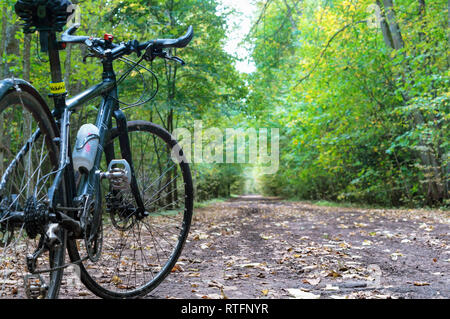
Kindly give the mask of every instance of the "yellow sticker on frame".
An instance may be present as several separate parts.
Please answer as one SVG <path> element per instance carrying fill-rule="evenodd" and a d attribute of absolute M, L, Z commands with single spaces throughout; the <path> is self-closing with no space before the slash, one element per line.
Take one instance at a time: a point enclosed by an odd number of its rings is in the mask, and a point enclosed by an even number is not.
<path fill-rule="evenodd" d="M 59 83 L 50 83 L 50 92 L 53 94 L 61 94 L 66 92 L 65 82 L 61 82 Z"/>

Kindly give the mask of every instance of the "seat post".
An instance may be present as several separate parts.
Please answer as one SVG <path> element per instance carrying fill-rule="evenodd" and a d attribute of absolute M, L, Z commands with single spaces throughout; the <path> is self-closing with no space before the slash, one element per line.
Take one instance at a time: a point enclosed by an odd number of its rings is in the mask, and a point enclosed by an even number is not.
<path fill-rule="evenodd" d="M 66 94 L 65 85 L 63 81 L 62 74 L 59 50 L 58 44 L 55 32 L 49 32 L 48 35 L 49 39 L 48 44 L 48 50 L 49 60 L 51 72 L 51 78 L 50 89 L 51 93 L 50 96 L 54 99 L 55 105 L 55 110 L 58 115 L 62 114 L 62 112 L 66 105 L 65 100 Z"/>

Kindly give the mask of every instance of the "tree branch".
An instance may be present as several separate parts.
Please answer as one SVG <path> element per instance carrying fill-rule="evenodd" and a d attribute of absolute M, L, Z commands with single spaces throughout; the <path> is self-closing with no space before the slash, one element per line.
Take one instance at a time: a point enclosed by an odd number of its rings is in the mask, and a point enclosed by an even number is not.
<path fill-rule="evenodd" d="M 321 52 L 316 62 L 311 70 L 305 76 L 300 79 L 294 87 L 295 89 L 302 82 L 311 76 L 311 74 L 315 71 L 324 55 L 331 43 L 337 36 L 348 28 L 356 24 L 365 23 L 368 21 L 366 20 L 360 20 L 346 25 L 337 31 L 327 42 L 324 48 Z"/>

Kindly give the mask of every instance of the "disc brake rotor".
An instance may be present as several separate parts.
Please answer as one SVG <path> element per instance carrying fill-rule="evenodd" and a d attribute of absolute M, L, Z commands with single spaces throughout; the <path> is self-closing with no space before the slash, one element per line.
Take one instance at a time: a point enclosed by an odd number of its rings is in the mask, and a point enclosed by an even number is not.
<path fill-rule="evenodd" d="M 86 200 L 83 214 L 84 234 L 84 240 L 88 257 L 93 262 L 98 261 L 101 255 L 103 239 L 103 229 L 101 211 L 101 205 L 100 201 L 95 198 L 89 198 L 89 196 Z"/>
<path fill-rule="evenodd" d="M 130 204 L 125 200 L 119 196 L 120 194 L 115 195 L 111 192 L 106 196 L 107 202 L 107 208 L 109 212 L 111 221 L 115 228 L 121 231 L 126 231 L 132 228 L 136 221 L 135 214 L 135 210 L 134 206 Z"/>

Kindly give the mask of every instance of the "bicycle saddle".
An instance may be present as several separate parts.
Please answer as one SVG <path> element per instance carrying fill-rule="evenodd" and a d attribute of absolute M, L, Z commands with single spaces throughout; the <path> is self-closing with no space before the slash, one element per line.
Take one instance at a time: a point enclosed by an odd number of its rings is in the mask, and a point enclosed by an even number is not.
<path fill-rule="evenodd" d="M 16 14 L 21 18 L 24 23 L 22 25 L 25 33 L 34 33 L 35 31 L 44 32 L 61 32 L 66 24 L 68 19 L 74 12 L 75 8 L 70 0 L 20 0 L 16 2 L 15 7 Z"/>

